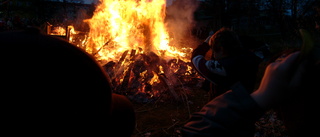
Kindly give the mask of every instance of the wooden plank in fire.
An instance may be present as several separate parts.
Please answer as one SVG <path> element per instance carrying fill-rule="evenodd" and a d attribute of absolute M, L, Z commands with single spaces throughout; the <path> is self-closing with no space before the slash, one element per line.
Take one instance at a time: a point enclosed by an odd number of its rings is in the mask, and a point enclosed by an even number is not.
<path fill-rule="evenodd" d="M 133 61 L 135 57 L 136 53 L 135 55 L 136 51 L 137 50 L 132 49 L 131 52 L 130 56 L 130 60 Z"/>
<path fill-rule="evenodd" d="M 161 78 L 160 80 L 164 82 L 167 86 L 169 90 L 172 95 L 176 100 L 180 100 L 179 96 L 178 95 L 175 91 L 172 84 L 171 84 L 165 75 L 165 74 L 162 73 L 162 74 L 155 73 Z"/>
<path fill-rule="evenodd" d="M 127 55 L 128 54 L 128 50 L 126 50 L 122 55 L 119 61 L 118 60 L 118 64 L 122 64 L 122 63 Z"/>
<path fill-rule="evenodd" d="M 97 55 L 104 47 L 108 45 L 111 40 L 108 40 L 105 44 L 98 49 L 94 54 L 93 52 L 93 56 Z"/>
<path fill-rule="evenodd" d="M 116 71 L 120 70 L 120 66 L 121 67 L 124 60 L 128 53 L 128 50 L 126 50 L 122 55 L 115 67 L 115 71 Z M 118 72 L 118 74 L 119 74 L 119 73 Z M 120 74 L 121 74 L 121 73 L 120 72 Z"/>
<path fill-rule="evenodd" d="M 121 91 L 124 91 L 128 89 L 129 87 L 130 78 L 133 67 L 133 64 L 135 63 L 131 62 L 130 63 L 128 66 L 127 72 L 125 73 L 123 81 L 121 84 Z M 135 51 L 136 52 L 133 48 L 131 51 L 130 58 L 130 60 L 133 60 L 135 55 Z M 128 51 L 128 49 L 125 54 L 124 56 L 124 53 L 120 60 L 122 62 L 120 62 L 121 64 L 124 60 L 126 55 L 127 55 Z"/>

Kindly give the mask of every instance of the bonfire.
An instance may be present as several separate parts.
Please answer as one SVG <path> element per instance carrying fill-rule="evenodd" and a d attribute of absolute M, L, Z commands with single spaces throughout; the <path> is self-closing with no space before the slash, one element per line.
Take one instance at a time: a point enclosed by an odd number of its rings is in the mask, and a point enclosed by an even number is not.
<path fill-rule="evenodd" d="M 111 79 L 114 92 L 125 95 L 136 101 L 143 102 L 148 102 L 156 100 L 162 97 L 167 99 L 184 100 L 192 88 L 200 85 L 203 80 L 192 68 L 190 61 L 191 51 L 194 50 L 190 47 L 195 45 L 195 39 L 187 35 L 190 30 L 191 23 L 187 21 L 179 21 L 175 18 L 175 23 L 166 18 L 167 12 L 166 13 L 167 6 L 164 0 L 141 1 L 131 0 L 124 1 L 112 0 L 101 0 L 98 4 L 91 19 L 84 19 L 83 22 L 88 24 L 90 28 L 89 32 L 79 32 L 72 26 L 68 26 L 66 32 L 68 36 L 68 40 L 94 56 L 103 67 Z M 58 33 L 62 32 L 60 27 Z M 183 27 L 178 29 L 176 27 Z"/>

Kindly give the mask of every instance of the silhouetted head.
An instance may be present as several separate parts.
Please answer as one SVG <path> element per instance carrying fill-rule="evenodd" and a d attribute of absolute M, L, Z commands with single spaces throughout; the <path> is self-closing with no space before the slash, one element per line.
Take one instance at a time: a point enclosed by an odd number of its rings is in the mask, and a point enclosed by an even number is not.
<path fill-rule="evenodd" d="M 228 28 L 223 27 L 216 32 L 214 34 L 210 39 L 209 44 L 213 50 L 215 58 L 218 59 L 222 57 L 228 56 L 236 53 L 240 51 L 238 50 L 242 48 L 242 46 L 239 37 L 235 32 Z"/>
<path fill-rule="evenodd" d="M 92 134 L 104 132 L 108 125 L 106 124 L 110 115 L 111 103 L 111 89 L 108 77 L 100 65 L 96 62 L 94 58 L 81 49 L 71 44 L 63 39 L 39 33 L 38 29 L 31 29 L 24 31 L 0 32 L 1 64 L 1 96 L 3 101 L 2 116 L 5 120 L 3 124 L 8 130 L 11 129 L 11 133 L 28 134 L 34 135 L 38 134 L 43 135 L 51 134 L 60 135 L 79 135 Z"/>

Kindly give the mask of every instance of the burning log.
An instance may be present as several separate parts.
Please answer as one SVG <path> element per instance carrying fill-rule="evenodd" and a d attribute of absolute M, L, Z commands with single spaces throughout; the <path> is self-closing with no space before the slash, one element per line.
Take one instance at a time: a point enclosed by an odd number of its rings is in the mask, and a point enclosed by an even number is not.
<path fill-rule="evenodd" d="M 126 50 L 122 55 L 118 63 L 117 64 L 116 70 L 117 68 L 118 70 L 121 66 L 126 56 L 127 56 L 128 50 Z"/>
<path fill-rule="evenodd" d="M 179 101 L 180 99 L 176 92 L 175 91 L 173 86 L 169 81 L 164 74 L 161 74 L 159 75 L 162 81 L 164 81 L 165 84 L 168 88 L 170 92 L 175 99 Z"/>
<path fill-rule="evenodd" d="M 118 91 L 123 92 L 128 89 L 129 89 L 129 85 L 131 73 L 133 68 L 132 65 L 133 65 L 131 62 L 130 65 L 126 68 L 128 68 L 124 74 L 124 77 L 122 82 L 119 88 L 120 89 L 116 91 Z M 126 55 L 127 55 L 128 51 L 128 49 L 122 56 L 119 61 L 118 66 L 119 67 L 120 67 L 124 60 Z M 134 57 L 135 52 L 131 52 L 130 59 L 133 55 Z M 134 51 L 133 49 L 132 51 Z"/>

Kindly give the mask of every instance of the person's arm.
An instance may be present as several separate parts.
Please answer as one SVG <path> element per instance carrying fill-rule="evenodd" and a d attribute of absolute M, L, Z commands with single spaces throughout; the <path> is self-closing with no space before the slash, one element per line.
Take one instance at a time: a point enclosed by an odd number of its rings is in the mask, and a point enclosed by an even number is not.
<path fill-rule="evenodd" d="M 263 115 L 265 111 L 261 109 L 258 105 L 250 96 L 250 95 L 240 83 L 238 83 L 232 87 L 232 91 L 230 90 L 224 94 L 217 97 L 208 103 L 198 112 L 192 113 L 191 117 L 187 123 L 182 127 L 182 135 L 185 137 L 190 137 L 194 136 L 196 137 L 229 136 L 227 137 L 234 136 L 244 136 L 249 137 L 254 135 L 255 128 L 254 123 Z"/>
<path fill-rule="evenodd" d="M 280 102 L 290 88 L 291 88 L 298 85 L 301 78 L 300 78 L 304 69 L 303 64 L 300 64 L 298 68 L 295 68 L 298 66 L 294 66 L 297 59 L 301 51 L 297 51 L 283 58 L 279 58 L 274 62 L 269 64 L 266 69 L 258 89 L 251 94 L 251 97 L 258 103 L 260 107 L 267 109 L 272 107 L 276 104 L 280 103 Z M 292 71 L 292 70 L 296 70 L 297 71 Z"/>
<path fill-rule="evenodd" d="M 195 48 L 192 53 L 191 59 L 192 59 L 197 56 L 201 56 L 205 57 L 206 53 L 210 50 L 210 46 L 209 45 L 207 42 L 204 42 L 202 43 Z"/>
<path fill-rule="evenodd" d="M 210 50 L 209 41 L 213 34 L 212 30 L 209 34 L 209 35 L 205 40 L 204 42 L 199 45 L 197 45 L 199 46 L 195 48 L 192 53 L 191 60 L 195 57 L 199 55 L 200 55 L 204 57 L 205 57 L 206 53 Z"/>
<path fill-rule="evenodd" d="M 206 60 L 205 58 L 206 54 L 210 49 L 210 45 L 209 47 L 208 43 L 211 36 L 210 34 L 209 36 L 202 44 L 198 45 L 198 47 L 193 50 L 191 59 L 191 63 L 192 63 L 195 70 L 203 77 L 207 79 L 213 83 L 219 83 L 219 80 L 220 82 L 222 78 L 223 80 L 226 75 L 226 74 L 225 70 L 222 65 L 220 65 L 218 61 L 214 60 Z"/>

